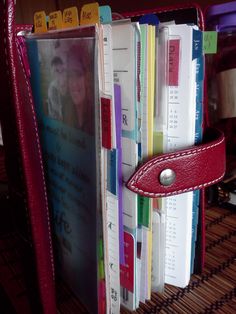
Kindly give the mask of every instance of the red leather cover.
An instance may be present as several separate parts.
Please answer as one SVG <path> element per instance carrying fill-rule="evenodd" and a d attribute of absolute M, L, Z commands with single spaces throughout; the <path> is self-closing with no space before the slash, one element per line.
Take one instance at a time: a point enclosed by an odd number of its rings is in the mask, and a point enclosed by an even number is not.
<path fill-rule="evenodd" d="M 133 175 L 129 180 L 127 184 L 127 187 L 134 192 L 147 197 L 163 197 L 200 189 L 205 188 L 216 183 L 222 179 L 224 175 L 226 166 L 225 155 L 225 141 L 223 133 L 216 129 L 211 129 L 207 131 L 210 136 L 210 142 L 195 146 L 185 150 L 180 150 L 173 153 L 163 154 L 155 157 L 142 165 Z M 174 171 L 176 177 L 174 181 L 171 185 L 167 186 L 162 185 L 160 178 L 161 173 L 166 169 L 170 169 Z"/>
<path fill-rule="evenodd" d="M 44 314 L 56 314 L 53 261 L 49 218 L 46 193 L 42 163 L 42 158 L 30 87 L 28 78 L 25 73 L 16 45 L 15 32 L 25 30 L 24 26 L 14 27 L 14 0 L 7 0 L 0 3 L 0 10 L 1 14 L 0 27 L 1 40 L 0 45 L 0 54 L 3 58 L 0 62 L 1 77 L 0 82 L 1 94 L 0 92 L 1 106 L 13 108 L 17 125 L 17 139 L 21 156 L 24 181 L 26 193 L 33 244 L 36 259 L 39 288 Z M 203 188 L 211 183 L 217 182 L 222 176 L 224 172 L 224 140 L 221 133 L 212 131 L 210 138 L 205 144 L 172 154 L 155 157 L 136 171 L 127 186 L 136 192 L 141 192 L 152 197 L 180 193 L 190 189 Z M 167 167 L 174 169 L 177 175 L 176 180 L 169 188 L 161 186 L 158 182 L 159 173 Z M 197 8 L 191 5 L 178 6 L 153 9 L 151 12 L 182 12 L 186 9 Z M 202 193 L 201 206 L 201 229 L 202 235 L 199 247 L 202 253 L 205 247 L 204 224 L 204 193 Z M 124 14 L 125 17 L 140 16 L 151 11 L 142 11 L 144 12 L 128 13 Z M 203 28 L 203 20 L 201 11 L 197 7 L 199 25 Z M 199 258 L 202 268 L 205 256 L 201 254 Z M 3 129 L 4 137 L 7 143 L 9 136 Z M 10 151 L 13 152 L 14 146 L 9 145 Z M 30 29 L 31 25 L 25 28 Z M 10 184 L 14 184 L 14 179 Z M 13 179 L 14 171 L 11 177 Z"/>
<path fill-rule="evenodd" d="M 52 314 L 56 313 L 54 279 L 54 268 L 49 214 L 47 201 L 45 180 L 43 171 L 42 158 L 35 115 L 34 109 L 28 77 L 25 74 L 23 65 L 20 58 L 16 43 L 15 13 L 14 0 L 1 1 L 0 8 L 1 15 L 0 22 L 1 41 L 0 44 L 0 54 L 2 60 L 0 64 L 1 80 L 1 106 L 11 106 L 14 112 L 17 130 L 17 139 L 19 144 L 22 163 L 23 174 L 26 191 L 27 204 L 29 215 L 37 273 L 38 281 L 43 313 Z M 3 129 L 4 140 L 7 142 L 7 135 Z M 7 118 L 3 116 L 2 119 Z"/>

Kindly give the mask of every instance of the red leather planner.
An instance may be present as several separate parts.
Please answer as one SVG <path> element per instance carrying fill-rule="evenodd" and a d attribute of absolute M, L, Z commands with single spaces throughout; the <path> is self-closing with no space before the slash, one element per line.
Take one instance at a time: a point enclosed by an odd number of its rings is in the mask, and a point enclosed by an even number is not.
<path fill-rule="evenodd" d="M 63 295 L 64 288 L 56 289 L 58 285 L 57 274 L 55 270 L 53 239 L 51 223 L 51 214 L 49 209 L 41 144 L 30 82 L 30 75 L 27 56 L 18 35 L 32 29 L 31 25 L 15 25 L 15 6 L 13 0 L 6 0 L 0 2 L 0 105 L 0 118 L 2 127 L 8 182 L 9 203 L 6 207 L 11 213 L 11 218 L 7 217 L 6 223 L 10 226 L 8 234 L 12 238 L 5 241 L 16 246 L 17 266 L 22 278 L 20 283 L 11 286 L 7 270 L 4 276 L 0 275 L 0 281 L 3 285 L 17 313 L 32 314 L 38 313 L 51 314 L 56 313 Z M 155 156 L 141 165 L 128 181 L 127 186 L 130 190 L 143 196 L 155 198 L 175 195 L 189 191 L 201 190 L 199 236 L 196 252 L 196 264 L 195 271 L 200 272 L 204 264 L 205 238 L 204 206 L 205 200 L 205 188 L 218 182 L 223 178 L 225 170 L 225 147 L 224 136 L 219 130 L 209 127 L 207 108 L 205 105 L 204 110 L 204 136 L 201 144 L 171 153 Z M 204 29 L 204 19 L 200 8 L 194 5 L 186 5 L 178 6 L 160 7 L 153 10 L 121 14 L 126 18 L 137 19 L 147 13 L 157 13 L 160 21 L 164 21 L 173 19 L 183 23 L 194 23 L 199 25 L 200 29 Z M 171 169 L 175 172 L 176 178 L 174 184 L 165 187 L 159 179 L 160 175 L 165 169 Z M 81 313 L 85 310 L 75 301 L 69 313 Z M 17 299 L 16 295 L 19 291 L 20 287 L 24 290 L 22 299 Z M 60 313 L 68 314 L 66 307 L 60 307 Z M 110 147 L 110 140 L 105 139 Z"/>

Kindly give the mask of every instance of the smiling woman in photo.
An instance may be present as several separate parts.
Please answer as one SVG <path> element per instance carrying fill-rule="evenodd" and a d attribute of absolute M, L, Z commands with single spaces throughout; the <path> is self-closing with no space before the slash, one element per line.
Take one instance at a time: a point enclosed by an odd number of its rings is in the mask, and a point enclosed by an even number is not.
<path fill-rule="evenodd" d="M 49 86 L 48 91 L 48 115 L 52 118 L 59 120 L 63 120 L 62 109 L 63 111 L 63 104 L 67 98 L 67 79 L 66 75 L 65 66 L 62 60 L 59 56 L 54 56 L 51 62 L 51 71 L 53 80 L 52 81 Z"/>
<path fill-rule="evenodd" d="M 67 65 L 68 69 L 68 89 L 69 95 L 73 104 L 75 108 L 77 119 L 77 128 L 89 134 L 94 134 L 94 114 L 92 110 L 94 98 L 93 87 L 94 84 L 93 79 L 93 69 L 89 55 L 85 55 L 85 51 L 83 45 L 83 41 L 80 41 L 72 46 L 68 53 L 68 61 Z"/>

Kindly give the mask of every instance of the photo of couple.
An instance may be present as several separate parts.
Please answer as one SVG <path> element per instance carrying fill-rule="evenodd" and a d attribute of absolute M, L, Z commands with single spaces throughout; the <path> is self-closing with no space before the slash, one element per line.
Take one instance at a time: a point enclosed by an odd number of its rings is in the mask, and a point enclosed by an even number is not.
<path fill-rule="evenodd" d="M 42 71 L 41 75 L 43 83 L 44 97 L 44 111 L 48 117 L 64 122 L 68 126 L 78 129 L 92 135 L 94 132 L 94 103 L 95 99 L 94 90 L 94 43 L 93 39 L 85 39 L 57 40 L 52 47 L 52 49 L 43 50 L 43 45 L 41 45 L 41 58 Z"/>

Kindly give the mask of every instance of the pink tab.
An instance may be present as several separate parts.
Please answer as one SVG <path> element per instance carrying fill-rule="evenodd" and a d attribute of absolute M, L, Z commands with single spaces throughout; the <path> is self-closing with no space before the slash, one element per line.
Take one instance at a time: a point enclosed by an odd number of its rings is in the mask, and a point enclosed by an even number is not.
<path fill-rule="evenodd" d="M 172 39 L 170 40 L 169 41 L 169 86 L 178 86 L 179 84 L 179 68 L 180 50 L 180 40 L 178 39 Z"/>
<path fill-rule="evenodd" d="M 120 265 L 120 280 L 121 286 L 133 293 L 134 291 L 134 237 L 130 234 L 128 232 L 124 232 L 124 242 L 125 246 L 124 250 L 125 256 L 125 265 Z"/>
<path fill-rule="evenodd" d="M 111 99 L 101 97 L 101 107 L 102 127 L 102 146 L 107 149 L 111 149 L 112 147 L 112 116 Z"/>
<path fill-rule="evenodd" d="M 105 282 L 104 280 L 100 280 L 99 285 L 99 307 L 98 312 L 99 314 L 103 314 L 106 313 L 106 287 Z"/>

